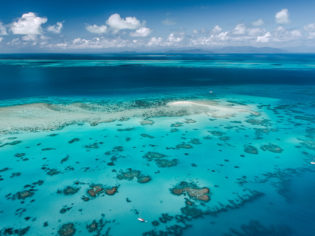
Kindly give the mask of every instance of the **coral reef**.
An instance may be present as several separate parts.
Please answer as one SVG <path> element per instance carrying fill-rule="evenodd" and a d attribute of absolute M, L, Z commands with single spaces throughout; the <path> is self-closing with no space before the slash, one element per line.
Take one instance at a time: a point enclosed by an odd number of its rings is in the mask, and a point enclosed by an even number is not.
<path fill-rule="evenodd" d="M 107 195 L 113 195 L 117 193 L 119 186 L 107 187 L 101 184 L 92 184 L 88 190 L 87 189 L 87 193 L 88 197 L 84 196 L 81 198 L 85 201 L 87 201 L 91 198 L 89 197 L 94 198 L 101 195 L 105 193 Z"/>
<path fill-rule="evenodd" d="M 275 235 L 283 235 L 287 236 L 294 235 L 293 232 L 288 226 L 284 225 L 280 225 L 274 226 L 276 225 L 272 225 L 269 227 L 262 225 L 259 221 L 253 220 L 247 224 L 242 225 L 240 229 L 238 230 L 234 229 L 230 229 L 229 233 L 224 234 L 224 236 L 249 236 L 253 235 L 258 236 Z"/>
<path fill-rule="evenodd" d="M 166 157 L 166 155 L 156 152 L 147 152 L 143 157 L 150 161 L 151 161 L 155 159 L 159 159 L 165 157 Z"/>
<path fill-rule="evenodd" d="M 172 193 L 175 195 L 180 195 L 184 194 L 185 195 L 187 194 L 190 198 L 195 199 L 201 201 L 207 202 L 210 200 L 210 196 L 209 195 L 210 191 L 209 188 L 205 187 L 201 188 L 197 186 L 197 185 L 193 183 L 190 183 L 183 181 L 181 182 L 171 189 L 171 193 Z"/>
<path fill-rule="evenodd" d="M 176 166 L 178 164 L 178 160 L 176 159 L 169 160 L 165 159 L 156 159 L 155 162 L 157 165 L 157 166 L 161 168 L 170 167 Z"/>
<path fill-rule="evenodd" d="M 75 227 L 73 223 L 66 223 L 68 224 L 64 224 L 59 228 L 58 233 L 61 236 L 70 236 L 74 235 L 76 231 Z"/>
<path fill-rule="evenodd" d="M 261 148 L 263 151 L 269 151 L 275 153 L 280 153 L 284 150 L 281 147 L 275 144 L 269 143 L 270 144 L 262 145 Z"/>
<path fill-rule="evenodd" d="M 255 147 L 251 145 L 244 145 L 244 152 L 251 154 L 256 154 L 257 156 L 258 152 L 258 149 Z"/>
<path fill-rule="evenodd" d="M 66 187 L 62 190 L 62 193 L 65 195 L 72 195 L 78 192 L 80 188 L 76 187 L 68 186 Z M 61 191 L 58 191 L 58 193 L 61 193 Z"/>
<path fill-rule="evenodd" d="M 137 182 L 142 183 L 146 183 L 152 180 L 150 176 L 141 174 L 142 173 L 138 170 L 134 170 L 130 168 L 129 168 L 125 171 L 121 170 L 117 176 L 117 179 L 122 180 L 126 180 L 130 181 L 134 179 L 137 179 Z"/>

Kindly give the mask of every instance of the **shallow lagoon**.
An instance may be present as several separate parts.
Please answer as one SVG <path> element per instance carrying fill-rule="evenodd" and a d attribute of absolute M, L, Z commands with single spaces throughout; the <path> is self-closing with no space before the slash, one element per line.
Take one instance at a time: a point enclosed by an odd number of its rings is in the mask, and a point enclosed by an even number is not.
<path fill-rule="evenodd" d="M 315 214 L 313 201 L 315 194 L 314 186 L 315 168 L 311 163 L 315 160 L 315 98 L 315 88 L 311 85 L 222 85 L 158 90 L 153 92 L 96 96 L 54 96 L 19 98 L 1 101 L 0 114 L 0 218 L 0 227 L 2 235 L 127 235 L 298 235 L 313 235 L 315 231 L 313 221 Z M 144 218 L 144 223 L 137 218 Z"/>

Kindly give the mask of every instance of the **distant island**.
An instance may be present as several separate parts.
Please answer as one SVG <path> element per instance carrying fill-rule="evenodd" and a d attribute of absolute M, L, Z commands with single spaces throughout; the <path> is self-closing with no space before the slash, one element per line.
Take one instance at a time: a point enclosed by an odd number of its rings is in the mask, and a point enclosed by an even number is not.
<path fill-rule="evenodd" d="M 179 53 L 196 54 L 209 54 L 230 53 L 289 53 L 285 50 L 276 48 L 268 47 L 262 47 L 242 46 L 228 46 L 230 47 L 214 48 L 209 50 L 207 49 L 197 49 L 199 48 L 193 49 L 178 49 L 168 50 L 164 52 L 166 53 L 175 54 Z"/>

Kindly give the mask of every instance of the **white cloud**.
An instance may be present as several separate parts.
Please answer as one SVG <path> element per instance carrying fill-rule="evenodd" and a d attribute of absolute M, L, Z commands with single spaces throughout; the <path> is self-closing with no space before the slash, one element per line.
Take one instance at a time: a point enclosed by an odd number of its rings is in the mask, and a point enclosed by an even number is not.
<path fill-rule="evenodd" d="M 260 36 L 257 37 L 256 42 L 263 43 L 268 43 L 271 39 L 271 33 L 269 32 L 265 33 L 264 35 Z"/>
<path fill-rule="evenodd" d="M 90 33 L 99 34 L 103 34 L 109 31 L 115 34 L 122 30 L 128 30 L 132 31 L 129 36 L 136 37 L 144 37 L 148 36 L 151 32 L 151 28 L 145 27 L 145 23 L 144 21 L 142 22 L 135 17 L 130 17 L 122 18 L 119 14 L 115 13 L 115 14 L 110 15 L 106 22 L 106 24 L 102 25 L 97 25 L 95 24 L 86 26 L 86 30 L 90 32 Z M 124 32 L 120 35 L 126 35 L 126 32 Z"/>
<path fill-rule="evenodd" d="M 212 30 L 213 33 L 219 33 L 223 30 L 222 29 L 219 25 L 218 25 L 214 26 L 214 28 Z"/>
<path fill-rule="evenodd" d="M 189 41 L 192 44 L 190 45 L 196 47 L 203 46 L 223 46 L 230 38 L 230 32 L 226 31 L 222 31 L 222 28 L 218 26 L 215 26 L 212 30 L 210 35 L 205 34 L 195 35 L 195 37 L 190 38 Z"/>
<path fill-rule="evenodd" d="M 218 34 L 211 34 L 210 36 L 200 37 L 191 38 L 190 41 L 190 42 L 194 47 L 205 46 L 222 46 L 228 39 L 228 32 L 222 32 Z"/>
<path fill-rule="evenodd" d="M 251 36 L 258 36 L 256 35 L 260 34 L 264 32 L 264 30 L 260 28 L 249 28 L 248 31 L 248 35 Z"/>
<path fill-rule="evenodd" d="M 87 31 L 96 34 L 85 38 L 78 36 L 73 40 L 67 40 L 60 42 L 61 38 L 54 42 L 55 38 L 47 38 L 43 32 L 61 33 L 63 27 L 63 23 L 59 22 L 44 29 L 43 24 L 47 23 L 47 18 L 38 17 L 35 13 L 30 12 L 17 19 L 10 26 L 5 26 L 0 21 L 0 37 L 2 41 L 2 35 L 7 34 L 7 28 L 14 34 L 19 35 L 17 41 L 10 44 L 20 45 L 21 47 L 25 45 L 37 45 L 43 48 L 49 48 L 82 49 L 89 48 L 93 49 L 104 48 L 132 48 L 153 47 L 167 47 L 171 48 L 182 47 L 197 47 L 248 46 L 260 46 L 264 43 L 268 43 L 267 45 L 275 47 L 285 47 L 314 41 L 304 41 L 307 39 L 315 39 L 315 23 L 310 24 L 297 28 L 285 27 L 285 25 L 276 25 L 275 29 L 264 26 L 263 20 L 259 19 L 253 22 L 244 22 L 244 24 L 238 24 L 233 28 L 227 31 L 222 29 L 219 25 L 215 25 L 212 29 L 207 28 L 197 29 L 183 33 L 178 31 L 162 37 L 159 35 L 151 36 L 153 30 L 145 25 L 145 21 L 140 20 L 135 17 L 129 17 L 123 18 L 118 14 L 114 14 L 109 17 L 105 23 L 97 25 L 93 24 L 84 26 Z M 284 22 L 289 22 L 289 15 L 287 9 L 284 9 L 279 12 L 275 16 L 279 24 L 284 24 Z M 4 42 L 9 45 L 9 41 Z"/>
<path fill-rule="evenodd" d="M 0 22 L 0 35 L 7 35 L 7 31 L 5 26 L 4 26 L 2 22 Z"/>
<path fill-rule="evenodd" d="M 121 38 L 110 39 L 102 37 L 95 37 L 91 39 L 77 38 L 76 38 L 66 47 L 74 49 L 88 49 L 86 48 L 92 49 L 96 49 L 115 48 L 134 47 L 133 41 L 121 39 Z M 64 47 L 64 44 L 62 44 L 61 47 Z"/>
<path fill-rule="evenodd" d="M 178 36 L 174 36 L 176 35 L 174 33 L 170 33 L 172 34 L 169 34 L 168 38 L 168 42 L 173 43 L 178 43 L 182 41 L 183 40 L 183 36 L 182 35 Z"/>
<path fill-rule="evenodd" d="M 286 42 L 293 41 L 301 37 L 302 37 L 302 35 L 301 31 L 296 29 L 292 30 L 288 30 L 285 28 L 281 26 L 280 26 L 274 31 L 273 40 L 273 41 L 278 42 Z"/>
<path fill-rule="evenodd" d="M 115 13 L 116 14 L 111 15 L 106 22 L 114 31 L 115 32 L 126 29 L 133 30 L 140 28 L 142 24 L 141 23 L 136 17 L 131 17 L 121 18 L 119 14 Z"/>
<path fill-rule="evenodd" d="M 76 38 L 72 41 L 73 45 L 86 45 L 90 42 L 88 40 L 80 38 Z"/>
<path fill-rule="evenodd" d="M 297 38 L 302 36 L 302 33 L 298 30 L 292 30 L 290 33 L 292 36 Z"/>
<path fill-rule="evenodd" d="M 282 26 L 278 26 L 276 29 L 277 32 L 284 32 L 287 30 Z"/>
<path fill-rule="evenodd" d="M 221 33 L 217 35 L 217 39 L 221 41 L 225 41 L 228 40 L 229 36 L 228 38 L 228 32 L 221 32 Z"/>
<path fill-rule="evenodd" d="M 308 35 L 308 37 L 306 38 L 310 39 L 314 39 L 315 37 L 315 23 L 310 23 L 312 24 L 309 24 L 305 26 L 304 25 L 304 30 L 307 31 Z"/>
<path fill-rule="evenodd" d="M 57 43 L 55 46 L 59 48 L 67 48 L 68 47 L 68 43 Z M 50 46 L 51 46 L 51 45 L 50 44 Z"/>
<path fill-rule="evenodd" d="M 170 19 L 167 18 L 162 21 L 162 22 L 164 25 L 171 26 L 176 24 L 176 22 Z"/>
<path fill-rule="evenodd" d="M 135 31 L 130 33 L 131 36 L 134 37 L 146 37 L 151 33 L 151 29 L 146 27 L 142 27 L 140 28 Z"/>
<path fill-rule="evenodd" d="M 88 25 L 86 26 L 86 30 L 90 32 L 91 33 L 98 34 L 102 34 L 106 33 L 107 29 L 107 26 L 105 25 L 101 25 L 99 26 L 94 24 L 92 25 Z"/>
<path fill-rule="evenodd" d="M 315 23 L 310 23 L 312 24 L 309 24 L 305 26 L 304 25 L 304 30 L 309 32 L 314 31 L 315 31 Z"/>
<path fill-rule="evenodd" d="M 159 46 L 161 43 L 163 39 L 161 38 L 163 37 L 152 37 L 148 43 L 146 44 L 149 46 Z"/>
<path fill-rule="evenodd" d="M 57 34 L 61 33 L 61 31 L 63 27 L 63 23 L 62 22 L 58 22 L 54 25 L 52 25 L 48 27 L 47 28 L 48 31 L 53 33 Z"/>
<path fill-rule="evenodd" d="M 22 35 L 28 35 L 29 38 L 31 38 L 31 35 L 38 35 L 42 33 L 42 30 L 41 25 L 46 23 L 47 22 L 47 18 L 43 17 L 37 17 L 35 13 L 31 12 L 23 14 L 17 21 L 16 21 L 11 24 L 11 30 L 13 34 Z"/>
<path fill-rule="evenodd" d="M 246 30 L 246 26 L 243 24 L 237 24 L 234 29 L 234 32 L 232 33 L 240 35 L 245 34 Z"/>
<path fill-rule="evenodd" d="M 288 9 L 282 9 L 282 10 L 276 13 L 275 16 L 276 22 L 279 24 L 285 24 L 289 23 L 289 14 Z"/>
<path fill-rule="evenodd" d="M 13 39 L 6 44 L 12 46 L 13 46 L 21 44 L 20 43 L 20 39 L 19 38 L 15 38 Z"/>
<path fill-rule="evenodd" d="M 25 35 L 21 38 L 25 41 L 36 41 L 37 37 L 38 36 L 34 34 L 28 34 L 30 35 Z"/>
<path fill-rule="evenodd" d="M 308 37 L 308 39 L 315 39 L 315 32 L 309 32 Z"/>
<path fill-rule="evenodd" d="M 2 42 L 3 38 L 4 37 L 0 37 L 0 44 Z"/>
<path fill-rule="evenodd" d="M 257 19 L 256 21 L 252 22 L 252 25 L 255 26 L 262 26 L 264 23 L 265 22 L 261 19 Z"/>

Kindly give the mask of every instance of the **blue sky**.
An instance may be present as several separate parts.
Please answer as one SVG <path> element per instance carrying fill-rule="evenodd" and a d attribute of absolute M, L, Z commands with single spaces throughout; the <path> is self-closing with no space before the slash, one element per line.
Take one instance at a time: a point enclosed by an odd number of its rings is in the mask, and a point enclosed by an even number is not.
<path fill-rule="evenodd" d="M 315 52 L 315 1 L 304 0 L 298 1 L 279 0 L 275 1 L 267 0 L 219 0 L 213 0 L 149 1 L 118 1 L 83 0 L 26 1 L 0 0 L 0 52 L 38 52 L 105 51 L 123 51 L 128 50 L 149 51 L 179 48 L 199 48 L 208 49 L 229 46 L 245 46 L 285 48 L 292 51 Z"/>

